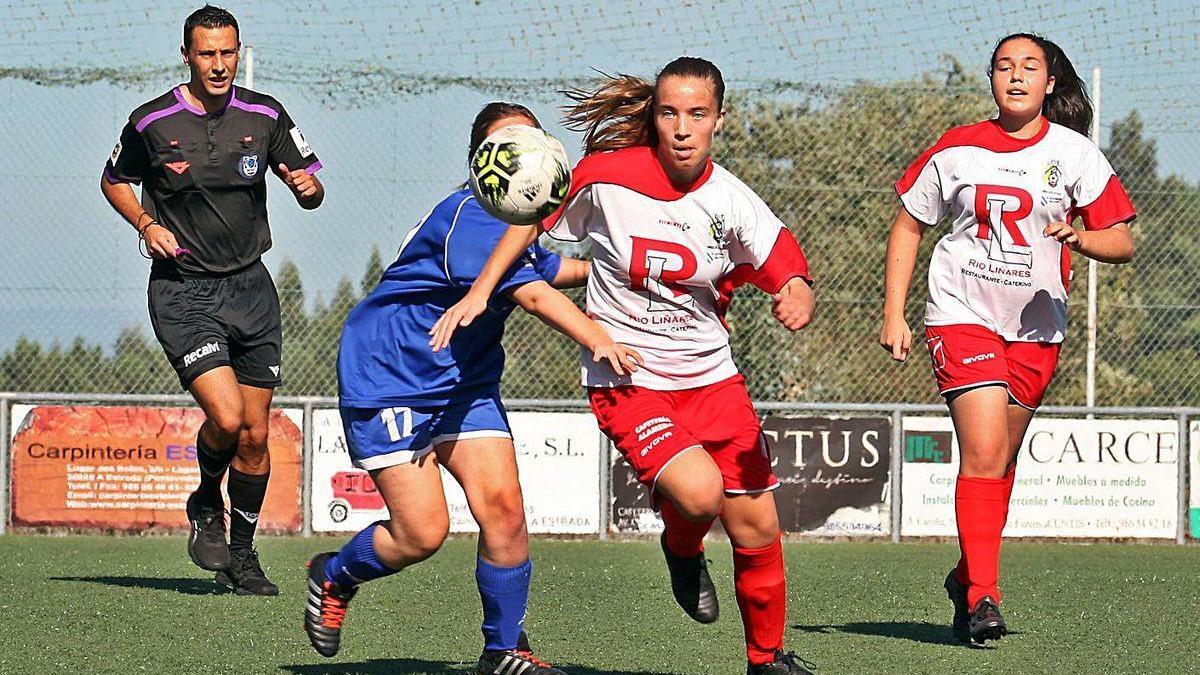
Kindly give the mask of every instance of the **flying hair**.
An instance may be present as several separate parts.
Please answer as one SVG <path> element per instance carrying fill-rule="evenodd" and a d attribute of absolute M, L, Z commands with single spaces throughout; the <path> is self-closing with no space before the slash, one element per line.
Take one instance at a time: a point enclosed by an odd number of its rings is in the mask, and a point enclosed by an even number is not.
<path fill-rule="evenodd" d="M 594 88 L 574 87 L 561 91 L 572 103 L 564 107 L 564 125 L 569 129 L 583 133 L 585 154 L 641 145 L 655 145 L 658 139 L 653 119 L 656 87 L 666 77 L 675 76 L 707 79 L 712 83 L 719 110 L 723 105 L 725 86 L 720 70 L 708 60 L 694 57 L 679 57 L 668 64 L 659 72 L 653 83 L 635 76 L 620 74 L 614 76 L 601 73 L 600 81 Z"/>

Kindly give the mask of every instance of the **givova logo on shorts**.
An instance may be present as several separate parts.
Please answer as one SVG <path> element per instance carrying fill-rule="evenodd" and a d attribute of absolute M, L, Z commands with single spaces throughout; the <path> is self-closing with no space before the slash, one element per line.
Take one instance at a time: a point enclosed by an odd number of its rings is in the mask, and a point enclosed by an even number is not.
<path fill-rule="evenodd" d="M 200 359 L 220 351 L 220 344 L 214 341 L 201 346 L 185 355 L 183 361 L 185 367 L 189 366 Z"/>

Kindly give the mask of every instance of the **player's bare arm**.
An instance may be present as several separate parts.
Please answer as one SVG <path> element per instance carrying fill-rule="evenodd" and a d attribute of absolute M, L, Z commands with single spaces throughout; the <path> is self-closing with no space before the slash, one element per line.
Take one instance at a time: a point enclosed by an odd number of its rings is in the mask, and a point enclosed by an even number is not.
<path fill-rule="evenodd" d="M 883 313 L 883 322 L 879 342 L 884 350 L 890 352 L 895 361 L 905 361 L 912 347 L 912 332 L 905 319 L 905 308 L 923 229 L 922 225 L 911 216 L 906 209 L 901 208 L 892 226 L 887 247 L 885 269 L 885 295 Z"/>
<path fill-rule="evenodd" d="M 103 176 L 100 180 L 101 191 L 114 210 L 137 230 L 141 238 L 145 240 L 147 249 L 151 257 L 162 259 L 171 259 L 177 257 L 179 249 L 175 236 L 168 230 L 160 225 L 142 206 L 132 187 L 126 183 L 112 183 Z"/>
<path fill-rule="evenodd" d="M 1055 239 L 1072 250 L 1097 261 L 1115 264 L 1126 264 L 1132 259 L 1134 244 L 1129 225 L 1123 222 L 1102 230 L 1078 230 L 1067 223 L 1057 222 L 1045 226 L 1044 235 Z"/>
<path fill-rule="evenodd" d="M 561 266 L 551 285 L 556 289 L 574 288 L 586 286 L 591 268 L 591 261 L 563 257 L 561 261 Z"/>
<path fill-rule="evenodd" d="M 324 186 L 317 177 L 304 169 L 290 170 L 286 165 L 281 163 L 276 168 L 276 173 L 291 191 L 298 204 L 304 209 L 309 210 L 315 209 L 322 204 L 325 194 Z"/>
<path fill-rule="evenodd" d="M 524 226 L 510 225 L 502 237 L 464 298 L 447 310 L 430 331 L 431 339 L 429 344 L 435 352 L 447 347 L 457 327 L 465 327 L 486 310 L 488 299 L 504 274 L 537 238 L 539 232 L 537 226 Z"/>
<path fill-rule="evenodd" d="M 545 282 L 532 282 L 523 285 L 510 293 L 511 299 L 528 312 L 592 352 L 594 362 L 607 361 L 618 375 L 635 372 L 644 362 L 641 355 L 631 348 L 615 343 L 599 324 L 589 318 L 568 298 Z"/>

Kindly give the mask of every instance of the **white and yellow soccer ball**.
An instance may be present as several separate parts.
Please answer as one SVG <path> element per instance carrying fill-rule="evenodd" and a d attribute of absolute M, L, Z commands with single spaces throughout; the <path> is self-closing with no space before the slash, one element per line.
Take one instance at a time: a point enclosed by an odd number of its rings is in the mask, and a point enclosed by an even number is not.
<path fill-rule="evenodd" d="M 513 224 L 526 225 L 539 222 L 556 211 L 568 195 L 571 173 L 566 151 L 559 141 L 543 130 L 526 125 L 510 125 L 497 130 L 481 143 L 469 162 L 469 183 L 473 193 L 485 211 L 503 221 Z"/>

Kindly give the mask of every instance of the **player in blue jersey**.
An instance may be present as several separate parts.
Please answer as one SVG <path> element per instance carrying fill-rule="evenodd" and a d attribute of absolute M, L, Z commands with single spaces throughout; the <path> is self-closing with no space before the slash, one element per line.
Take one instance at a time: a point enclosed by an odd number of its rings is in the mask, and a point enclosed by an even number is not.
<path fill-rule="evenodd" d="M 484 649 L 475 671 L 481 675 L 562 675 L 532 655 L 523 628 L 532 568 L 514 447 L 498 389 L 505 357 L 500 341 L 507 316 L 518 305 L 576 341 L 619 372 L 636 370 L 642 357 L 615 342 L 556 288 L 585 286 L 590 263 L 563 257 L 535 245 L 507 271 L 483 316 L 455 335 L 448 348 L 435 353 L 428 345 L 429 332 L 438 318 L 464 296 L 508 226 L 482 210 L 469 189 L 461 188 L 438 204 L 407 236 L 377 287 L 349 313 L 342 333 L 338 361 L 340 410 L 352 463 L 370 472 L 389 509 L 391 519 L 375 523 L 355 535 L 339 552 L 318 554 L 310 562 L 305 627 L 314 648 L 325 657 L 337 653 L 347 607 L 359 584 L 389 575 L 434 555 L 449 532 L 449 518 L 438 466 L 444 467 L 462 487 L 480 530 L 476 574 L 483 610 Z M 473 123 L 468 158 L 489 134 L 511 124 L 541 126 L 524 106 L 497 102 L 485 106 Z"/>

